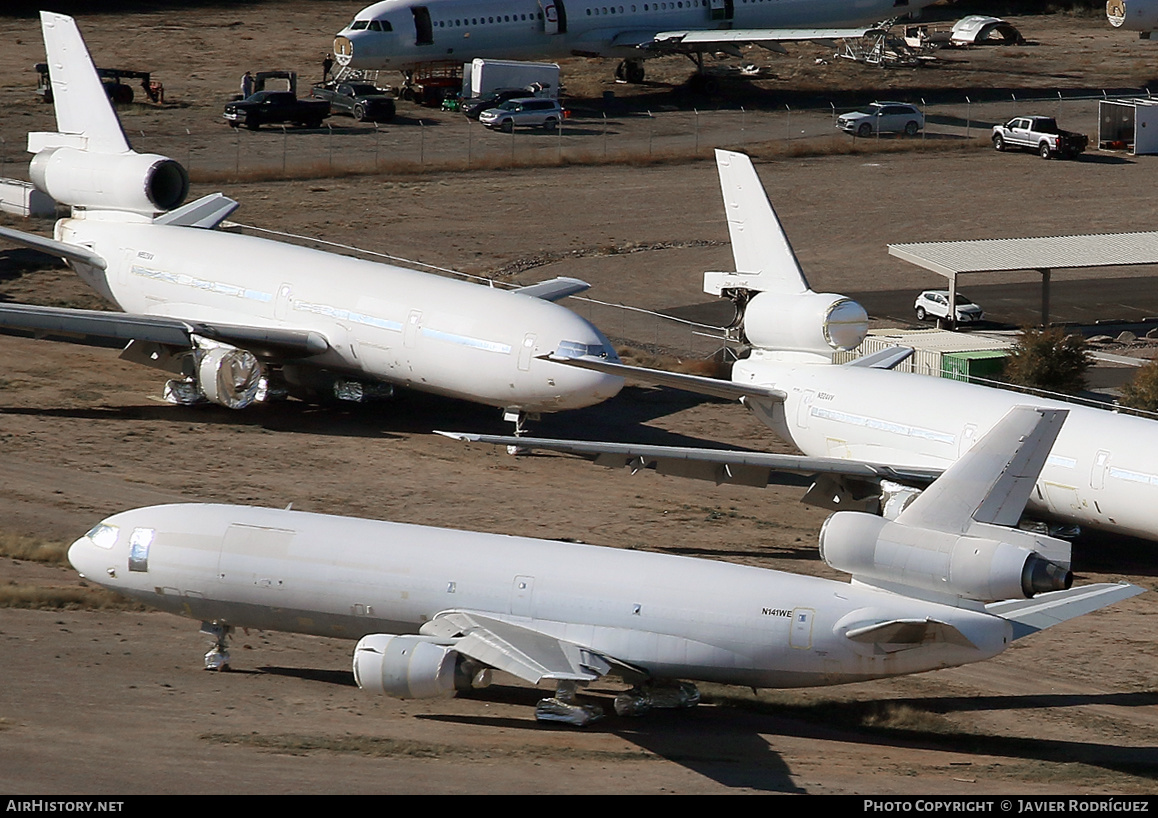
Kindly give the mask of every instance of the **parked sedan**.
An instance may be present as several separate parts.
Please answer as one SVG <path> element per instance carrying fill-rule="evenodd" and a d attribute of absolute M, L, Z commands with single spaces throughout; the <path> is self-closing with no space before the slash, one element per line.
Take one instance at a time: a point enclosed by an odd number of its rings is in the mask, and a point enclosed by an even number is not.
<path fill-rule="evenodd" d="M 510 99 L 498 107 L 485 110 L 479 117 L 479 122 L 489 128 L 510 132 L 517 126 L 542 127 L 549 131 L 556 129 L 564 116 L 564 112 L 558 100 L 537 98 Z"/>
<path fill-rule="evenodd" d="M 949 294 L 947 290 L 929 290 L 921 293 L 917 298 L 914 306 L 916 314 L 918 320 L 923 321 L 929 318 L 946 318 L 949 314 Z M 966 323 L 980 321 L 984 314 L 981 308 L 960 293 L 956 293 L 955 320 L 959 323 Z"/>
<path fill-rule="evenodd" d="M 913 105 L 897 102 L 875 102 L 867 106 L 867 111 L 860 111 L 843 114 L 837 120 L 836 127 L 844 131 L 860 137 L 867 137 L 877 133 L 903 133 L 909 136 L 914 136 L 925 127 L 925 118 L 921 111 Z"/>
<path fill-rule="evenodd" d="M 395 115 L 395 100 L 390 94 L 369 83 L 331 83 L 313 85 L 312 93 L 315 98 L 330 101 L 332 113 L 349 114 L 359 121 L 389 122 Z"/>

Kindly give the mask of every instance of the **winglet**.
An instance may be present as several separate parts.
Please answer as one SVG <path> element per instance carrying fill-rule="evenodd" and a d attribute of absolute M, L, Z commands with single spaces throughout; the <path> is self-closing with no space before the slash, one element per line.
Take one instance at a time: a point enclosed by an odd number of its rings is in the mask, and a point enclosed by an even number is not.
<path fill-rule="evenodd" d="M 716 150 L 717 165 L 736 270 L 732 273 L 705 272 L 704 291 L 719 296 L 722 289 L 742 289 L 790 294 L 809 293 L 810 287 L 788 238 L 771 204 L 749 157 L 742 153 Z"/>
<path fill-rule="evenodd" d="M 83 39 L 72 17 L 42 10 L 41 20 L 58 129 L 58 134 L 29 133 L 29 152 L 36 153 L 47 148 L 65 145 L 102 153 L 123 153 L 132 150 L 117 116 L 109 101 Z"/>

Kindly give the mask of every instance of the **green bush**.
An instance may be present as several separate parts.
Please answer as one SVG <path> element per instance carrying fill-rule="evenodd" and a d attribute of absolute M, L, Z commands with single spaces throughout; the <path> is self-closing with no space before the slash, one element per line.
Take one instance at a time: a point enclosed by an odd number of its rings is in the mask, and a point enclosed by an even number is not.
<path fill-rule="evenodd" d="M 1122 387 L 1120 404 L 1128 407 L 1154 412 L 1158 412 L 1158 361 L 1152 361 L 1137 370 L 1133 379 Z"/>
<path fill-rule="evenodd" d="M 1005 378 L 1011 383 L 1054 392 L 1075 393 L 1085 389 L 1085 374 L 1091 363 L 1086 347 L 1085 339 L 1079 335 L 1069 335 L 1059 328 L 1040 330 L 1028 328 L 1022 331 L 1005 367 Z"/>

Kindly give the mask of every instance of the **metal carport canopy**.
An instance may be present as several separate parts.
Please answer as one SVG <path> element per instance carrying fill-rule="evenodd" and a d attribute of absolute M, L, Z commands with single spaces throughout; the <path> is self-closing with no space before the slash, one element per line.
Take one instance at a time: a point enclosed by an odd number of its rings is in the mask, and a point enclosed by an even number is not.
<path fill-rule="evenodd" d="M 1064 269 L 1158 264 L 1158 232 L 1127 233 L 1065 236 L 1013 239 L 990 239 L 966 241 L 928 242 L 889 245 L 889 254 L 949 278 L 950 303 L 955 304 L 957 275 L 974 273 L 1036 270 L 1042 274 L 1042 324 L 1048 324 L 1050 272 L 1055 269 Z"/>

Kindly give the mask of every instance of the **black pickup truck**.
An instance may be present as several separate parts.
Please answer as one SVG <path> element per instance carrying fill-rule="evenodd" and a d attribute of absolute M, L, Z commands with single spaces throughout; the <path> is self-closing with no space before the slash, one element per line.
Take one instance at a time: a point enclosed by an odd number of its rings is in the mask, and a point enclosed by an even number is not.
<path fill-rule="evenodd" d="M 265 124 L 292 123 L 311 128 L 321 127 L 322 121 L 330 115 L 330 106 L 328 102 L 320 100 L 298 100 L 292 92 L 284 91 L 260 91 L 243 100 L 229 103 L 225 107 L 223 116 L 233 128 L 242 125 L 250 129 L 256 129 Z"/>
<path fill-rule="evenodd" d="M 313 85 L 312 93 L 315 98 L 329 102 L 333 113 L 352 115 L 356 121 L 387 122 L 395 118 L 396 104 L 393 96 L 369 83 L 343 82 L 331 82 Z"/>

